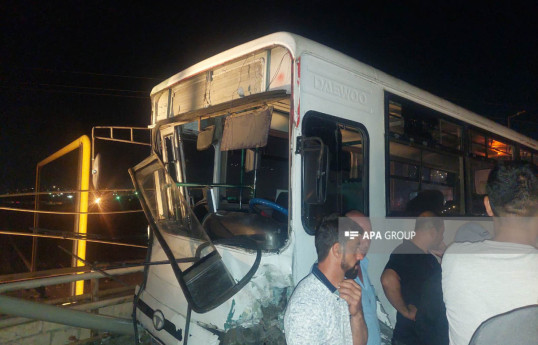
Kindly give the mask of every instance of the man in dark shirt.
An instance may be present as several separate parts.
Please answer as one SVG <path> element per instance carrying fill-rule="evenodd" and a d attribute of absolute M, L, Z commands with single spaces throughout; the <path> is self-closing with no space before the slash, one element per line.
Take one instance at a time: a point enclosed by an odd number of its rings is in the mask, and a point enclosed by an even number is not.
<path fill-rule="evenodd" d="M 392 341 L 393 345 L 419 345 L 423 344 L 417 334 L 415 327 L 415 320 L 417 313 L 417 306 L 420 301 L 423 284 L 431 277 L 440 273 L 441 267 L 436 258 L 429 253 L 442 247 L 444 224 L 433 212 L 425 211 L 417 219 L 415 227 L 415 237 L 409 241 L 405 240 L 393 251 L 381 277 L 381 282 L 385 293 L 389 301 L 397 311 L 397 318 Z"/>
<path fill-rule="evenodd" d="M 418 337 L 423 345 L 449 345 L 448 324 L 446 313 L 446 308 L 443 300 L 442 285 L 442 275 L 440 270 L 427 279 L 423 285 L 420 299 L 417 305 L 417 311 L 415 323 L 415 329 Z"/>

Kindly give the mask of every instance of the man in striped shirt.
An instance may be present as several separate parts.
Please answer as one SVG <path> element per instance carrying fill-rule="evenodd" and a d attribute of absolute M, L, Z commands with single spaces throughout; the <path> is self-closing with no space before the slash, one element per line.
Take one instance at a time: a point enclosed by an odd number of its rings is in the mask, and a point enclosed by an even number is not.
<path fill-rule="evenodd" d="M 363 229 L 358 224 L 346 217 L 339 218 L 332 216 L 323 221 L 315 235 L 315 243 L 318 256 L 318 263 L 313 265 L 312 272 L 308 275 L 298 284 L 291 297 L 286 310 L 284 322 L 287 345 L 304 345 L 327 344 L 336 345 L 343 344 L 363 345 L 367 344 L 368 334 L 363 313 L 361 301 L 361 287 L 352 279 L 357 276 L 356 263 L 362 256 L 360 249 L 360 237 L 345 236 L 346 232 L 356 234 L 363 233 Z"/>

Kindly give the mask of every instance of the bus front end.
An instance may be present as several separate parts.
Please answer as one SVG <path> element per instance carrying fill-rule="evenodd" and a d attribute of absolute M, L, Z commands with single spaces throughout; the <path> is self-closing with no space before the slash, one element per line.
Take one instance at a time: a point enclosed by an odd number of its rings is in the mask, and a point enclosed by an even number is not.
<path fill-rule="evenodd" d="M 138 289 L 135 297 L 136 319 L 156 340 L 164 344 L 182 344 L 188 341 L 194 344 L 257 344 L 269 340 L 273 343 L 285 343 L 283 331 L 283 312 L 293 287 L 288 207 L 290 175 L 290 127 L 292 55 L 288 49 L 277 45 L 252 50 L 250 54 L 231 57 L 223 53 L 175 76 L 156 87 L 152 93 L 152 155 L 129 171 L 151 228 L 151 240 L 144 282 Z"/>

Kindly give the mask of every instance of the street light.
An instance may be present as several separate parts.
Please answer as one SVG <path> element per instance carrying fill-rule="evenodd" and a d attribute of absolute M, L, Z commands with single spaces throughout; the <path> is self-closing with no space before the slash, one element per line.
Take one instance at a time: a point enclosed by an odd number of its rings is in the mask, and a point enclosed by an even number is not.
<path fill-rule="evenodd" d="M 520 111 L 512 115 L 509 115 L 507 119 L 507 122 L 508 128 L 511 128 L 511 118 L 521 115 L 526 113 L 526 110 L 521 110 L 523 111 Z"/>

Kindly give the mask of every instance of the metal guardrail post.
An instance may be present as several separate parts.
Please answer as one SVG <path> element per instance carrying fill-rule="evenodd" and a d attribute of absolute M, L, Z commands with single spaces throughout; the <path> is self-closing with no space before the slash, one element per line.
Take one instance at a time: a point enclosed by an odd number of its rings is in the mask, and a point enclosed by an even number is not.
<path fill-rule="evenodd" d="M 91 303 L 99 301 L 99 295 L 98 297 L 99 287 L 99 278 L 94 278 L 90 280 L 91 292 Z M 91 337 L 94 337 L 98 335 L 98 332 L 95 330 L 91 330 Z M 98 309 L 94 309 L 90 310 L 90 312 L 95 314 L 99 314 Z"/>
<path fill-rule="evenodd" d="M 94 278 L 90 280 L 91 288 L 91 301 L 94 302 L 98 301 L 99 299 L 98 293 L 99 291 L 99 278 Z"/>

